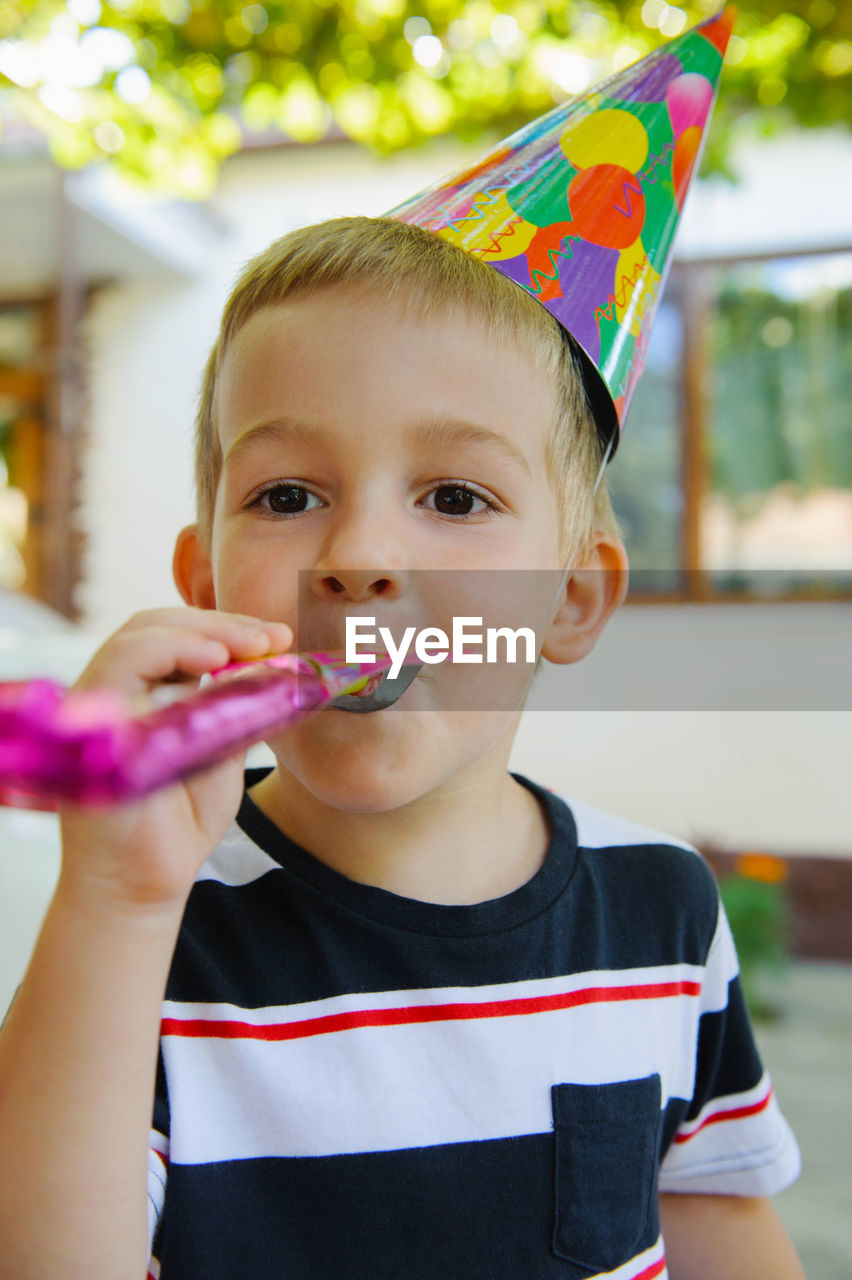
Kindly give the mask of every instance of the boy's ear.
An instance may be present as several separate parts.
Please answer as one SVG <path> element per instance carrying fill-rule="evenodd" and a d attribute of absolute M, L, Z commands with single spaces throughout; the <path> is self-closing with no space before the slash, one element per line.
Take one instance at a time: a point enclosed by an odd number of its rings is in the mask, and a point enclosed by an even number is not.
<path fill-rule="evenodd" d="M 212 609 L 216 608 L 215 591 L 210 553 L 195 523 L 182 529 L 178 535 L 172 562 L 173 577 L 179 593 L 186 604 L 201 608 Z"/>
<path fill-rule="evenodd" d="M 541 650 L 541 655 L 558 665 L 577 662 L 592 650 L 609 619 L 622 604 L 627 592 L 629 574 L 626 550 L 619 539 L 602 533 L 594 535 L 592 547 L 588 554 L 571 569 L 562 588 L 561 599 Z"/>

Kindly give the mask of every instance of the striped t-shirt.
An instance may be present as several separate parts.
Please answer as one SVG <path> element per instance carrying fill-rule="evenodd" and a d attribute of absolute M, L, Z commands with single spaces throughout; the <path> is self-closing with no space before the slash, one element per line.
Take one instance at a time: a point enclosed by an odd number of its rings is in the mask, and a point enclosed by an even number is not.
<path fill-rule="evenodd" d="M 505 896 L 472 906 L 422 903 L 346 879 L 285 837 L 246 796 L 234 826 L 203 868 L 190 896 L 166 992 L 150 1163 L 151 1276 L 165 1280 L 570 1280 L 605 1275 L 617 1280 L 650 1280 L 667 1275 L 657 1204 L 658 1191 L 764 1195 L 781 1190 L 799 1173 L 799 1153 L 759 1060 L 738 982 L 736 957 L 712 873 L 696 851 L 661 834 L 572 802 L 513 775 L 540 800 L 551 835 L 545 863 L 529 882 Z"/>

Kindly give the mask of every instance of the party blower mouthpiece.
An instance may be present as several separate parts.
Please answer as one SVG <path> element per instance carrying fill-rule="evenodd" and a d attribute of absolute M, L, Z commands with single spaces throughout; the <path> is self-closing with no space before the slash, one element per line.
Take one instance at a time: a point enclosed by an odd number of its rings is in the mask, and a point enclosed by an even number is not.
<path fill-rule="evenodd" d="M 71 691 L 47 679 L 0 683 L 0 804 L 48 811 L 65 802 L 88 807 L 102 807 L 136 799 L 207 768 L 262 740 L 269 733 L 284 731 L 344 694 L 355 694 L 391 668 L 392 657 L 380 654 L 375 661 L 346 662 L 342 655 L 326 652 L 278 655 L 247 663 L 234 663 L 214 674 L 213 683 L 144 714 L 137 714 L 125 696 L 106 689 Z"/>

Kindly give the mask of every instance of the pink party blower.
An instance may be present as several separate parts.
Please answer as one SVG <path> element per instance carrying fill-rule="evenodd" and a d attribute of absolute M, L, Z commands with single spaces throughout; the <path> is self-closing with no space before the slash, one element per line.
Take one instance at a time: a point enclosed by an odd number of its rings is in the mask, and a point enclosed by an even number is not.
<path fill-rule="evenodd" d="M 144 715 L 135 714 L 125 697 L 111 690 L 71 691 L 46 679 L 0 684 L 0 804 L 48 811 L 64 801 L 88 807 L 107 806 L 138 798 L 204 769 L 263 739 L 269 732 L 285 730 L 340 695 L 357 691 L 391 667 L 391 658 L 384 654 L 371 662 L 346 663 L 340 654 L 319 652 L 280 655 L 249 663 L 234 663 L 215 674 L 227 677 Z"/>

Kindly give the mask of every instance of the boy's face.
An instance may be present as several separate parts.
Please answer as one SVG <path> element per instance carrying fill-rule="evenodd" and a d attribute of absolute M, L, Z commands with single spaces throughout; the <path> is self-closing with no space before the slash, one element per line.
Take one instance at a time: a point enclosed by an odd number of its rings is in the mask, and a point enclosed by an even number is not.
<path fill-rule="evenodd" d="M 296 633 L 294 648 L 343 648 L 346 614 L 362 614 L 392 625 L 397 640 L 406 622 L 426 624 L 414 583 L 444 570 L 558 570 L 559 521 L 556 500 L 546 471 L 546 446 L 554 412 L 554 393 L 528 356 L 488 339 L 483 326 L 459 311 L 442 321 L 426 321 L 364 288 L 351 286 L 302 296 L 254 314 L 227 350 L 219 379 L 216 410 L 224 461 L 214 511 L 207 588 L 194 591 L 193 603 L 290 623 Z M 480 769 L 505 769 L 518 711 L 450 711 L 446 681 L 481 668 L 427 665 L 394 706 L 361 715 L 331 706 L 270 743 L 281 765 L 327 804 L 353 810 L 394 808 Z M 545 614 L 526 624 L 546 626 L 554 612 L 552 595 Z M 475 604 L 456 611 L 477 616 L 483 609 Z"/>

